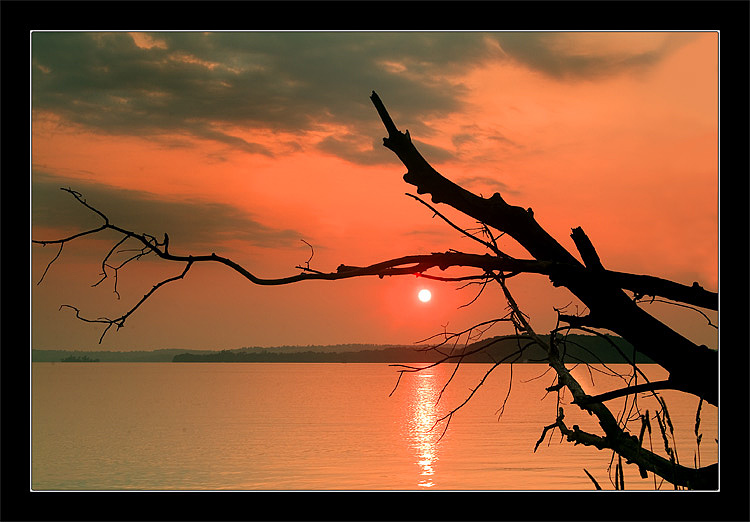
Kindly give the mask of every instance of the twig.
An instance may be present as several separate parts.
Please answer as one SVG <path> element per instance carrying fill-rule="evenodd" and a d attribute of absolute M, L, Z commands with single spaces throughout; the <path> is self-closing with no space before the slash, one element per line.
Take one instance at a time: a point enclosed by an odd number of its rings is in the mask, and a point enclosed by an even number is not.
<path fill-rule="evenodd" d="M 102 323 L 107 325 L 99 339 L 100 345 L 106 333 L 112 326 L 116 326 L 117 331 L 124 326 L 127 318 L 131 315 L 152 295 L 160 288 L 166 284 L 183 278 L 193 264 L 189 261 L 181 274 L 164 280 L 153 286 L 131 309 L 121 316 L 115 319 L 111 319 L 104 317 L 96 319 L 89 319 L 80 315 L 80 310 L 74 306 L 65 304 L 60 306 L 60 310 L 65 307 L 75 310 L 77 318 L 85 322 L 94 323 Z"/>
<path fill-rule="evenodd" d="M 427 207 L 450 226 L 465 236 L 473 240 L 478 242 L 495 253 L 500 256 L 509 258 L 510 257 L 499 250 L 493 238 L 491 243 L 481 239 L 470 233 L 466 230 L 456 225 L 432 206 L 417 196 L 406 192 L 406 195 L 414 199 Z"/>
<path fill-rule="evenodd" d="M 463 304 L 458 307 L 459 309 L 467 307 L 474 303 L 482 294 L 490 280 L 492 279 L 485 277 L 485 280 L 481 283 L 481 287 L 479 291 L 473 299 L 467 303 Z"/>
<path fill-rule="evenodd" d="M 57 260 L 61 253 L 63 248 L 64 244 L 65 243 L 61 242 L 57 253 L 54 257 L 47 265 L 41 277 L 37 283 L 39 286 L 42 282 L 52 264 Z M 47 245 L 42 245 L 45 246 Z"/>
<path fill-rule="evenodd" d="M 599 484 L 593 476 L 584 468 L 583 469 L 583 470 L 591 481 L 592 481 L 597 491 L 598 490 L 602 490 L 601 486 Z"/>
<path fill-rule="evenodd" d="M 708 323 L 708 325 L 718 330 L 718 325 L 713 324 L 713 323 L 706 313 L 697 308 L 697 307 L 669 300 L 660 299 L 653 297 L 646 302 L 640 299 L 641 296 L 636 295 L 635 301 L 640 304 L 641 303 L 650 304 L 656 302 L 677 306 L 689 309 L 694 311 L 698 313 L 704 317 Z"/>
<path fill-rule="evenodd" d="M 509 371 L 508 390 L 502 403 L 501 407 L 495 412 L 498 417 L 498 421 L 502 417 L 508 400 L 511 394 L 512 389 L 513 373 L 513 363 L 509 363 Z"/>

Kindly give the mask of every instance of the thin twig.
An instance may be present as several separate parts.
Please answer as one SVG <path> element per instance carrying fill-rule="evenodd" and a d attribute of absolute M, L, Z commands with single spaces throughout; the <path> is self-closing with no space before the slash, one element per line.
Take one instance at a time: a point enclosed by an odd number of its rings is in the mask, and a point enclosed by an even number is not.
<path fill-rule="evenodd" d="M 80 315 L 80 310 L 74 306 L 65 304 L 60 306 L 60 310 L 64 307 L 75 310 L 77 318 L 85 322 L 94 323 L 102 323 L 107 325 L 99 339 L 99 345 L 106 334 L 113 325 L 118 330 L 123 327 L 127 318 L 131 315 L 150 297 L 160 288 L 166 284 L 184 278 L 193 263 L 188 262 L 181 274 L 164 280 L 155 285 L 129 310 L 121 316 L 115 319 L 110 319 L 105 317 L 94 319 L 86 318 Z"/>
<path fill-rule="evenodd" d="M 713 323 L 706 313 L 697 308 L 697 307 L 669 300 L 660 299 L 653 297 L 647 301 L 647 302 L 637 298 L 634 301 L 640 304 L 650 304 L 656 302 L 677 306 L 689 309 L 694 311 L 698 313 L 704 317 L 708 323 L 708 325 L 718 330 L 718 325 L 713 324 Z"/>
<path fill-rule="evenodd" d="M 481 244 L 492 251 L 496 254 L 503 257 L 510 257 L 499 250 L 494 242 L 494 238 L 492 243 L 483 240 L 470 233 L 466 230 L 458 226 L 453 223 L 431 205 L 420 198 L 407 192 L 406 195 L 421 203 L 432 211 L 450 226 L 465 236 Z"/>
<path fill-rule="evenodd" d="M 39 286 L 42 282 L 52 264 L 57 260 L 61 253 L 65 242 L 61 242 L 57 253 L 54 257 L 47 265 L 41 277 L 37 283 Z M 45 246 L 47 245 L 42 245 Z"/>
<path fill-rule="evenodd" d="M 584 468 L 583 469 L 583 470 L 591 481 L 592 481 L 597 491 L 598 490 L 602 490 L 601 486 L 599 484 L 596 480 L 591 474 L 589 471 Z"/>

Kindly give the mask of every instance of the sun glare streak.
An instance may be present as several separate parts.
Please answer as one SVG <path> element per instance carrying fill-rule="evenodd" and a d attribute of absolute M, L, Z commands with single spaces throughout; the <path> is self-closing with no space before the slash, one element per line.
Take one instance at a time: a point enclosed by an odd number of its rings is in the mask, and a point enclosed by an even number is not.
<path fill-rule="evenodd" d="M 439 430 L 432 429 L 437 418 L 437 402 L 439 391 L 435 380 L 436 376 L 432 370 L 426 370 L 415 374 L 414 378 L 413 399 L 409 406 L 409 418 L 407 422 L 407 437 L 416 454 L 416 461 L 420 472 L 418 484 L 419 488 L 430 488 L 435 486 L 434 476 L 435 472 L 435 465 L 438 460 L 437 443 L 440 436 Z"/>

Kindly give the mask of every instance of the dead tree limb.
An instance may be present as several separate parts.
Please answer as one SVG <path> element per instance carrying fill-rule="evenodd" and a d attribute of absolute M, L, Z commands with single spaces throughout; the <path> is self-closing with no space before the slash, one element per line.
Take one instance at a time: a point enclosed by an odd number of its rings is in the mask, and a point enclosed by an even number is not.
<path fill-rule="evenodd" d="M 550 389 L 559 392 L 563 386 L 573 394 L 573 403 L 597 418 L 605 436 L 583 432 L 576 426 L 567 428 L 561 407 L 555 422 L 544 428 L 540 443 L 549 430 L 558 429 L 571 442 L 612 450 L 625 459 L 638 465 L 643 475 L 649 470 L 677 485 L 712 490 L 717 486 L 717 465 L 693 469 L 681 466 L 668 446 L 662 418 L 657 416 L 670 460 L 642 448 L 643 428 L 640 437 L 632 436 L 604 404 L 609 399 L 668 387 L 694 394 L 712 405 L 718 403 L 718 352 L 696 345 L 641 309 L 636 302 L 644 295 L 660 296 L 687 305 L 718 310 L 718 294 L 704 289 L 696 283 L 689 286 L 655 277 L 606 270 L 593 243 L 580 227 L 572 228 L 571 237 L 583 262 L 579 261 L 544 230 L 535 219 L 533 211 L 508 204 L 498 192 L 487 198 L 475 195 L 442 176 L 421 155 L 414 146 L 408 132 L 400 132 L 375 92 L 371 99 L 388 133 L 382 144 L 395 153 L 408 170 L 403 180 L 417 187 L 417 194 L 430 194 L 433 204 L 444 203 L 478 221 L 481 227 L 476 235 L 455 225 L 431 205 L 413 196 L 454 228 L 488 249 L 491 254 L 476 254 L 453 251 L 400 257 L 365 266 L 339 265 L 335 271 L 322 271 L 309 267 L 315 251 L 311 244 L 311 257 L 297 268 L 301 273 L 281 278 L 261 278 L 231 259 L 214 253 L 203 255 L 177 255 L 169 251 L 169 235 L 161 241 L 146 233 L 136 233 L 113 224 L 103 212 L 86 202 L 81 194 L 71 189 L 63 189 L 104 221 L 100 226 L 59 239 L 32 241 L 41 245 L 58 244 L 60 249 L 44 270 L 40 283 L 59 257 L 66 243 L 107 230 L 121 234 L 121 238 L 103 259 L 100 283 L 114 274 L 116 295 L 118 271 L 131 261 L 152 254 L 163 260 L 185 264 L 183 271 L 154 285 L 133 307 L 116 319 L 83 317 L 75 306 L 68 305 L 82 321 L 106 325 L 99 342 L 114 325 L 119 330 L 131 315 L 164 285 L 183 278 L 194 265 L 205 262 L 222 264 L 256 285 L 284 285 L 306 280 L 342 280 L 356 277 L 416 275 L 443 281 L 464 281 L 484 287 L 492 280 L 499 282 L 511 309 L 507 316 L 487 322 L 511 321 L 516 329 L 517 338 L 526 342 L 513 357 L 534 343 L 547 351 L 549 364 L 557 373 L 557 384 Z M 564 365 L 554 330 L 548 340 L 535 333 L 506 286 L 506 279 L 518 273 L 536 273 L 548 276 L 554 285 L 567 287 L 591 311 L 586 317 L 559 315 L 559 319 L 581 328 L 588 325 L 613 331 L 667 370 L 670 377 L 665 381 L 635 385 L 592 397 L 586 394 Z M 515 259 L 502 252 L 490 227 L 513 238 L 530 253 L 533 259 Z M 143 246 L 117 267 L 107 263 L 115 250 L 130 238 Z M 461 362 L 465 356 L 487 347 L 446 352 L 441 362 Z M 443 271 L 451 268 L 473 269 L 473 273 L 459 276 L 437 276 L 426 272 L 437 269 Z M 399 378 L 405 372 L 420 371 L 425 368 L 401 367 Z M 665 404 L 661 401 L 665 424 L 671 425 Z M 465 402 L 440 420 L 449 420 Z M 442 344 L 457 338 L 446 334 Z M 629 298 L 623 290 L 632 291 L 637 298 Z M 469 339 L 476 326 L 464 331 Z M 617 471 L 621 476 L 622 468 L 619 459 Z"/>
<path fill-rule="evenodd" d="M 536 334 L 502 279 L 497 278 L 508 302 L 525 331 L 535 342 L 547 352 L 549 364 L 557 374 L 558 382 L 569 390 L 573 397 L 573 403 L 596 417 L 600 426 L 605 433 L 604 437 L 582 431 L 576 424 L 570 430 L 565 423 L 563 407 L 559 408 L 555 422 L 545 427 L 541 436 L 535 447 L 535 451 L 549 430 L 558 428 L 570 443 L 592 446 L 600 450 L 611 449 L 631 463 L 637 464 L 643 475 L 644 471 L 650 471 L 664 478 L 677 486 L 684 486 L 691 489 L 715 489 L 718 485 L 718 464 L 696 469 L 683 466 L 676 463 L 673 457 L 668 460 L 642 447 L 638 436 L 631 435 L 622 428 L 610 410 L 600 401 L 592 401 L 583 388 L 566 367 L 557 346 L 555 334 L 551 334 L 548 341 Z"/>
<path fill-rule="evenodd" d="M 603 402 L 629 395 L 658 390 L 668 389 L 672 388 L 672 384 L 668 379 L 665 380 L 641 384 L 615 390 L 592 396 L 588 396 L 574 402 L 576 404 L 588 404 L 596 402 Z"/>
<path fill-rule="evenodd" d="M 100 226 L 59 239 L 45 240 L 34 239 L 33 243 L 43 245 L 56 244 L 60 246 L 57 254 L 46 267 L 44 275 L 48 272 L 51 266 L 59 257 L 64 245 L 74 240 L 109 230 L 119 233 L 123 236 L 107 254 L 102 262 L 102 278 L 96 284 L 107 278 L 106 263 L 118 246 L 128 239 L 133 239 L 142 245 L 137 254 L 117 267 L 111 267 L 116 278 L 118 270 L 130 261 L 148 254 L 153 254 L 164 260 L 185 263 L 187 269 L 197 263 L 209 262 L 222 264 L 233 270 L 254 284 L 267 286 L 282 285 L 308 280 L 339 280 L 368 276 L 379 276 L 420 275 L 427 278 L 447 281 L 478 280 L 487 279 L 487 274 L 497 271 L 517 273 L 534 273 L 557 277 L 583 277 L 583 273 L 576 276 L 577 272 L 586 272 L 587 268 L 545 261 L 517 259 L 502 255 L 476 254 L 449 252 L 404 256 L 362 267 L 341 264 L 335 271 L 327 272 L 310 269 L 309 258 L 305 265 L 296 266 L 302 273 L 282 278 L 264 278 L 257 276 L 241 265 L 230 259 L 213 253 L 205 255 L 177 255 L 170 252 L 168 233 L 161 242 L 150 234 L 134 232 L 112 223 L 104 213 L 87 202 L 80 193 L 68 188 L 61 188 L 83 205 L 102 218 L 104 223 Z M 456 267 L 480 270 L 478 274 L 451 278 L 425 273 L 432 269 L 446 270 Z M 166 282 L 176 280 L 172 278 L 157 285 L 130 311 L 119 318 L 105 321 L 120 328 L 124 326 L 124 321 L 149 297 Z M 639 280 L 639 275 L 602 271 L 602 277 L 611 277 L 625 285 L 631 280 Z M 655 294 L 661 295 L 662 284 L 649 289 Z M 665 297 L 674 297 L 668 292 L 663 292 Z M 91 322 L 106 322 L 101 320 L 87 320 Z M 677 283 L 666 282 L 678 287 Z"/>
<path fill-rule="evenodd" d="M 586 305 L 598 322 L 625 339 L 642 352 L 665 368 L 677 389 L 697 395 L 713 405 L 718 404 L 718 352 L 703 345 L 697 345 L 638 307 L 624 292 L 621 286 L 603 280 L 590 272 L 581 272 L 585 267 L 538 224 L 532 210 L 509 205 L 498 192 L 487 198 L 478 196 L 457 185 L 440 174 L 424 159 L 413 144 L 408 132 L 399 131 L 378 95 L 373 90 L 371 99 L 388 133 L 382 145 L 394 152 L 407 169 L 403 177 L 406 182 L 416 186 L 418 194 L 430 194 L 433 203 L 444 203 L 473 218 L 511 236 L 538 261 L 546 261 L 570 268 L 549 276 L 554 284 L 566 287 Z M 580 229 L 574 229 L 574 241 L 584 249 L 585 261 L 593 266 L 597 265 L 598 258 L 591 242 Z"/>

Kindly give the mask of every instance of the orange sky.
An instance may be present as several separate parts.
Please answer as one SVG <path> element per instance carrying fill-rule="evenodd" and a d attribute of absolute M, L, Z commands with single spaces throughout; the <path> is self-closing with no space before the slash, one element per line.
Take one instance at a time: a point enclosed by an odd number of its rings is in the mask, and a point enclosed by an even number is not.
<path fill-rule="evenodd" d="M 654 275 L 718 291 L 718 37 L 717 33 L 173 33 L 142 35 L 123 33 L 34 33 L 32 40 L 32 236 L 47 240 L 100 223 L 58 187 L 73 187 L 118 224 L 158 236 L 168 231 L 173 253 L 223 253 L 263 278 L 290 275 L 311 255 L 302 238 L 316 248 L 311 267 L 331 272 L 340 264 L 363 265 L 398 256 L 455 249 L 476 252 L 477 248 L 403 193 L 415 193 L 400 177 L 406 170 L 392 153 L 380 145 L 385 132 L 368 97 L 376 89 L 400 129 L 408 129 L 426 158 L 445 176 L 485 196 L 499 190 L 508 202 L 534 209 L 536 220 L 573 253 L 570 228 L 583 226 L 608 269 Z M 283 287 L 257 287 L 222 266 L 196 265 L 184 280 L 164 287 L 116 332 L 97 344 L 102 328 L 80 322 L 59 304 L 76 305 L 86 317 L 117 316 L 129 308 L 158 280 L 179 273 L 183 266 L 143 259 L 119 274 L 119 301 L 108 284 L 90 288 L 99 278 L 101 259 L 118 239 L 110 236 L 69 243 L 40 286 L 32 285 L 32 340 L 34 348 L 113 349 L 200 348 L 211 349 L 299 344 L 410 343 L 446 329 L 458 331 L 482 320 L 504 315 L 505 304 L 497 290 L 489 289 L 469 308 L 457 308 L 475 298 L 476 287 L 463 289 L 411 277 L 299 283 Z M 576 303 L 567 291 L 553 288 L 541 275 L 514 277 L 510 288 L 538 331 L 554 326 L 555 308 Z M 652 303 L 647 308 L 696 341 L 716 347 L 716 333 L 696 312 Z M 32 246 L 32 279 L 35 284 L 57 248 Z M 427 283 L 434 295 L 431 303 L 419 303 L 416 292 Z M 529 256 L 503 238 L 501 248 L 520 257 Z M 466 217 L 441 208 L 460 225 L 473 226 Z"/>

